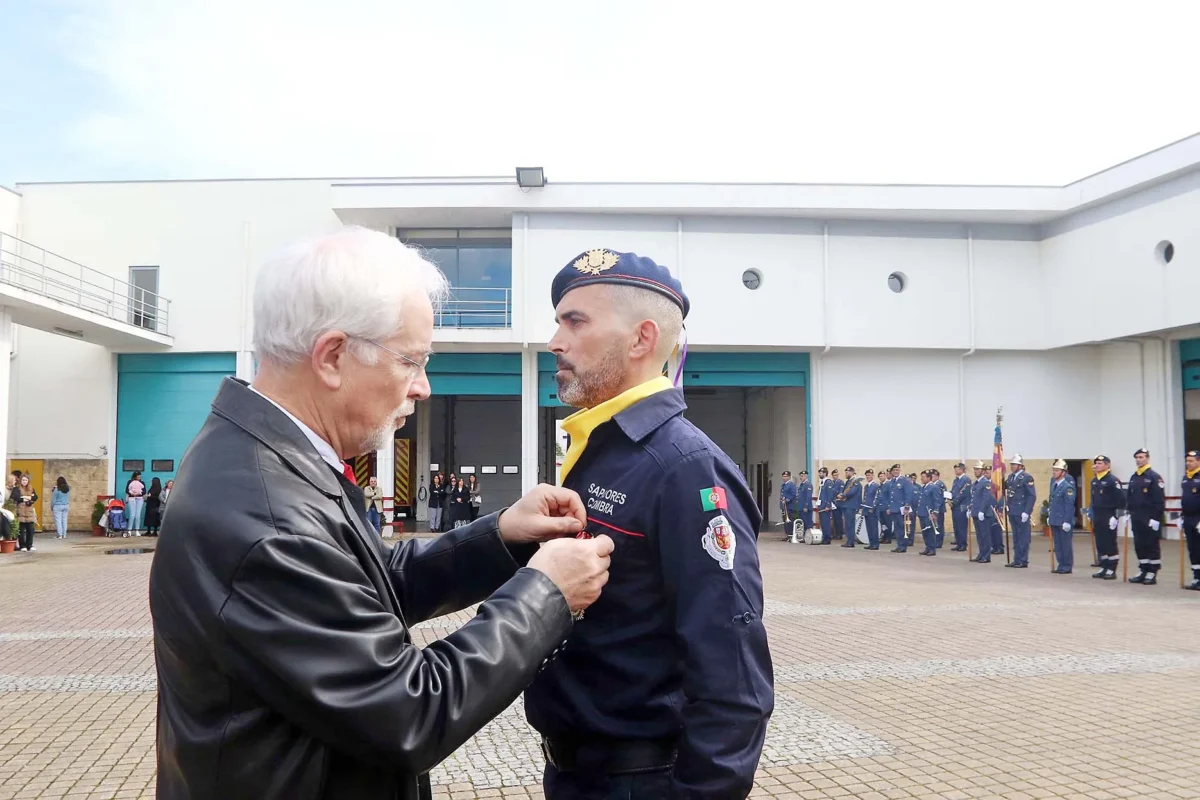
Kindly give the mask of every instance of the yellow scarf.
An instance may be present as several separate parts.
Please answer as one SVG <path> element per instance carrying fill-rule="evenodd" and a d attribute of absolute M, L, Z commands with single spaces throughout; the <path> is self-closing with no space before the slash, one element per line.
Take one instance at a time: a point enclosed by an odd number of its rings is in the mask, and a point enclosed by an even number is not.
<path fill-rule="evenodd" d="M 590 434 L 600 425 L 609 421 L 617 414 L 651 395 L 673 388 L 673 384 L 667 377 L 658 377 L 634 387 L 592 408 L 581 410 L 563 420 L 562 428 L 570 437 L 570 443 L 561 468 L 561 478 L 564 482 L 571 469 L 585 450 Z"/>
<path fill-rule="evenodd" d="M 1140 467 L 1136 470 L 1136 474 L 1140 476 L 1152 467 L 1149 463 L 1146 466 Z"/>
<path fill-rule="evenodd" d="M 1186 474 L 1188 479 L 1192 479 L 1198 474 L 1200 474 L 1200 468 L 1197 469 L 1189 471 L 1188 470 Z"/>
<path fill-rule="evenodd" d="M 1105 476 L 1109 474 L 1110 470 L 1104 470 L 1103 472 L 1097 473 L 1095 477 L 1102 480 Z"/>

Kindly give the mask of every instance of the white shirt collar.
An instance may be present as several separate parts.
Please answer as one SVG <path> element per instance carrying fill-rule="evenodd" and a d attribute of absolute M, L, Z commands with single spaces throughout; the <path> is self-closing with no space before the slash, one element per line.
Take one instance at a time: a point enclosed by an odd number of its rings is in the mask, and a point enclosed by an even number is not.
<path fill-rule="evenodd" d="M 249 388 L 271 403 L 288 417 L 301 431 L 314 447 L 319 455 L 339 474 L 344 474 L 345 464 L 337 455 L 330 444 L 319 436 L 285 408 L 259 391 L 251 385 Z"/>

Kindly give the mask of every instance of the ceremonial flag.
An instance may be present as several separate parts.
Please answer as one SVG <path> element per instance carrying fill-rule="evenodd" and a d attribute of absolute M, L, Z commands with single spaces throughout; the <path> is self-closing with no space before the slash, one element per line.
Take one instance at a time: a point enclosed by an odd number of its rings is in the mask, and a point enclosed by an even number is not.
<path fill-rule="evenodd" d="M 994 440 L 992 464 L 992 489 L 997 503 L 1002 503 L 1004 495 L 1004 483 L 1005 469 L 1001 428 L 1002 418 L 1001 411 L 998 409 L 994 434 Z"/>

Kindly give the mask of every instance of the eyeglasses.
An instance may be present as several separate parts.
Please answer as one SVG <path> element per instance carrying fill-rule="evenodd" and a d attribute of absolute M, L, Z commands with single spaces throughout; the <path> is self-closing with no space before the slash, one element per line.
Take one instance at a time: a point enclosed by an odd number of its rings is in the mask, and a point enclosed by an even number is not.
<path fill-rule="evenodd" d="M 358 337 L 349 337 L 368 343 L 383 350 L 410 365 L 415 367 L 419 370 L 425 370 L 434 353 L 426 353 L 418 360 L 395 351 L 375 341 Z"/>

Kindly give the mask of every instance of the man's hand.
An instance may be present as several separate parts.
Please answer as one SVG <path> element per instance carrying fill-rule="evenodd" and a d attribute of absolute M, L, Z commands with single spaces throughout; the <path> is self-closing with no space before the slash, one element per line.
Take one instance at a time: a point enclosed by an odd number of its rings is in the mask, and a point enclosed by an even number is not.
<path fill-rule="evenodd" d="M 501 536 L 506 543 L 515 545 L 543 542 L 564 536 L 573 536 L 581 531 L 586 523 L 586 511 L 580 496 L 570 489 L 540 484 L 501 514 L 498 523 Z"/>
<path fill-rule="evenodd" d="M 539 570 L 552 580 L 562 593 L 573 613 L 579 612 L 595 602 L 608 579 L 608 570 L 615 543 L 606 535 L 602 534 L 592 539 L 558 539 L 546 542 L 528 562 L 528 567 Z"/>
<path fill-rule="evenodd" d="M 1024 512 L 1021 515 L 1021 519 L 1022 523 L 1028 522 L 1029 520 L 1029 514 Z"/>
<path fill-rule="evenodd" d="M 983 512 L 978 512 L 978 513 L 977 517 L 979 521 L 983 521 L 985 518 L 985 513 Z"/>
<path fill-rule="evenodd" d="M 1110 517 L 1109 522 L 1109 528 L 1114 531 L 1118 528 L 1118 519 L 1114 516 L 1115 517 Z"/>
<path fill-rule="evenodd" d="M 1072 526 L 1070 523 L 1063 523 L 1062 526 L 1062 530 L 1065 532 L 1071 532 Z"/>
<path fill-rule="evenodd" d="M 1157 520 L 1150 520 L 1149 525 L 1151 529 L 1157 532 L 1160 528 L 1160 522 Z"/>

